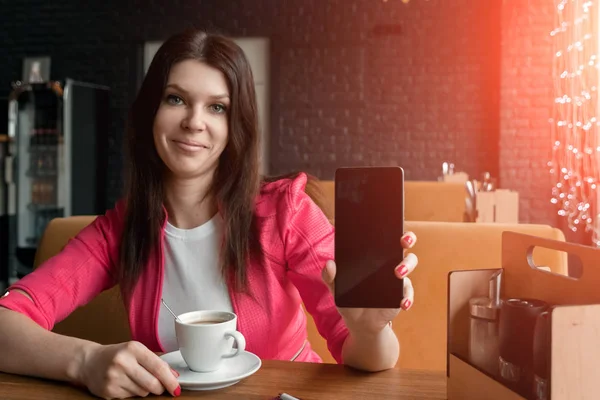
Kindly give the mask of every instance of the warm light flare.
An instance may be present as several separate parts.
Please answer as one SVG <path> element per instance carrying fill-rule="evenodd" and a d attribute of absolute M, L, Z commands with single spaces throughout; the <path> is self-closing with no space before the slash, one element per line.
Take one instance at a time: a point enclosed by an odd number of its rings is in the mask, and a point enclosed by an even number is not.
<path fill-rule="evenodd" d="M 594 243 L 600 247 L 600 233 L 597 185 L 600 179 L 597 153 L 600 152 L 597 87 L 600 59 L 598 55 L 598 0 L 555 0 L 556 10 L 555 18 L 556 28 L 550 32 L 553 45 L 554 62 L 553 66 L 554 88 L 553 115 L 550 121 L 552 129 L 552 160 L 547 164 L 556 184 L 552 189 L 551 203 L 559 206 L 558 215 L 566 218 L 570 229 L 575 232 L 579 228 L 592 231 Z"/>

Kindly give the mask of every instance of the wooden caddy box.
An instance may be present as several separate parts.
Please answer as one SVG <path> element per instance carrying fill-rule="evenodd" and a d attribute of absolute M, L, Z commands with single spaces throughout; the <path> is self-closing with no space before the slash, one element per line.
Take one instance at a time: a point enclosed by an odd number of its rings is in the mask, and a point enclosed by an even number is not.
<path fill-rule="evenodd" d="M 600 399 L 600 249 L 511 232 L 504 232 L 502 236 L 502 278 L 501 299 L 516 298 L 533 298 L 542 300 L 552 305 L 550 354 L 551 360 L 550 400 Z M 484 270 L 452 271 L 448 279 L 448 327 L 447 366 L 448 400 L 520 400 L 525 399 L 495 379 L 469 363 L 468 358 L 469 333 L 470 325 L 469 298 L 488 296 L 488 281 L 497 269 Z M 535 247 L 565 252 L 579 257 L 583 267 L 583 274 L 577 279 L 548 272 L 536 268 L 533 263 L 533 251 Z"/>

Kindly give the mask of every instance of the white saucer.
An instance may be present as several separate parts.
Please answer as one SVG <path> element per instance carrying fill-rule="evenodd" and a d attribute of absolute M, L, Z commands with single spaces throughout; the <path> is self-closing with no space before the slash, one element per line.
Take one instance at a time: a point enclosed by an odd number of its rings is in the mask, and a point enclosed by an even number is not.
<path fill-rule="evenodd" d="M 178 380 L 182 389 L 193 390 L 212 390 L 224 388 L 235 384 L 241 380 L 255 373 L 261 366 L 261 362 L 260 358 L 250 352 L 244 351 L 232 358 L 228 358 L 223 360 L 221 368 L 213 372 L 201 373 L 195 372 L 190 370 L 184 360 L 179 350 L 165 354 L 160 357 L 165 361 L 175 370 L 180 374 Z"/>

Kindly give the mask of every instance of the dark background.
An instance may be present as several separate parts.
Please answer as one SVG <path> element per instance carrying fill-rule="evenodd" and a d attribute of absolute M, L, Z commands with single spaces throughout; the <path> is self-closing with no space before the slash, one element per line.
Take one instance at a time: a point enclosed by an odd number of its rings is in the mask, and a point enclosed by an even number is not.
<path fill-rule="evenodd" d="M 135 94 L 142 65 L 141 52 L 144 41 L 164 40 L 170 35 L 187 27 L 212 28 L 233 36 L 269 36 L 271 43 L 271 113 L 270 172 L 274 174 L 300 169 L 331 180 L 336 167 L 352 165 L 402 165 L 409 180 L 436 180 L 443 161 L 450 161 L 476 179 L 486 170 L 499 177 L 503 187 L 520 191 L 520 222 L 557 224 L 556 211 L 549 202 L 551 183 L 546 164 L 550 157 L 550 117 L 553 98 L 552 69 L 552 48 L 549 32 L 554 28 L 553 3 L 542 0 L 503 2 L 499 0 L 411 0 L 407 5 L 398 0 L 262 0 L 82 1 L 0 0 L 0 89 L 8 93 L 11 81 L 21 78 L 22 57 L 48 54 L 52 58 L 51 73 L 53 79 L 71 78 L 107 85 L 112 89 L 109 139 L 109 176 L 107 204 L 112 205 L 122 192 L 121 146 L 126 112 Z"/>

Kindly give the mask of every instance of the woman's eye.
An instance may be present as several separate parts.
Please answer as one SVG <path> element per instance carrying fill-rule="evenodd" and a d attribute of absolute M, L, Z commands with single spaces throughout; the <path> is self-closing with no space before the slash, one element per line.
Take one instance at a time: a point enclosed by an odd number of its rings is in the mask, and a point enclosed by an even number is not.
<path fill-rule="evenodd" d="M 179 105 L 183 104 L 183 99 L 178 96 L 174 95 L 168 95 L 167 98 L 167 102 L 170 104 L 175 105 Z"/>
<path fill-rule="evenodd" d="M 226 112 L 226 108 L 224 105 L 220 104 L 214 104 L 210 106 L 211 110 L 216 113 L 224 113 Z"/>

